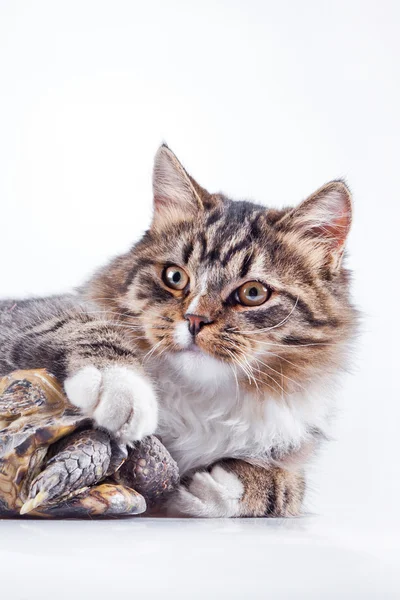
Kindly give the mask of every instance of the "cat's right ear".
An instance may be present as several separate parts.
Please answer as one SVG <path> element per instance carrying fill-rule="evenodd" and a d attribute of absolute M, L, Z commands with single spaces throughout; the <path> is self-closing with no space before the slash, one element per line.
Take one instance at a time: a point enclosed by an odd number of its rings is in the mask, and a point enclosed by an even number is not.
<path fill-rule="evenodd" d="M 275 226 L 294 235 L 294 243 L 300 248 L 304 242 L 310 242 L 311 246 L 304 247 L 304 251 L 312 255 L 316 262 L 324 264 L 333 272 L 337 272 L 340 267 L 345 245 L 346 239 L 350 229 L 352 218 L 352 204 L 350 191 L 344 181 L 336 180 L 328 183 L 320 188 L 305 200 L 301 204 L 285 214 Z"/>
<path fill-rule="evenodd" d="M 155 157 L 153 175 L 154 214 L 153 219 L 153 226 L 160 227 L 167 225 L 167 224 L 185 220 L 190 213 L 194 214 L 204 210 L 203 203 L 195 183 L 190 177 L 181 164 L 173 152 L 169 149 L 167 145 L 163 144 L 158 150 Z"/>

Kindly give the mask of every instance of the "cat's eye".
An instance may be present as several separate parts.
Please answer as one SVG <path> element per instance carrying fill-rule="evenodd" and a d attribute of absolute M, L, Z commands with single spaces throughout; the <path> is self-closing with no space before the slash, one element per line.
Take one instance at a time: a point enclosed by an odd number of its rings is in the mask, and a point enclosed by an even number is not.
<path fill-rule="evenodd" d="M 258 306 L 262 304 L 268 300 L 270 296 L 270 291 L 265 285 L 260 282 L 256 281 L 247 282 L 238 288 L 236 292 L 236 298 L 239 303 L 245 306 Z"/>
<path fill-rule="evenodd" d="M 189 278 L 185 271 L 181 268 L 175 265 L 171 265 L 164 268 L 162 277 L 165 284 L 169 287 L 176 290 L 184 290 L 189 282 Z"/>

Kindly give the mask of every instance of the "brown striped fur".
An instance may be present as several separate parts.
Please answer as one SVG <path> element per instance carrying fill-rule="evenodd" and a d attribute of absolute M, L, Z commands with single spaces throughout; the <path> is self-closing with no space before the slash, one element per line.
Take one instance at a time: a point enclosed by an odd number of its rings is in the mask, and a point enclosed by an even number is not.
<path fill-rule="evenodd" d="M 269 517 L 283 517 L 298 516 L 301 512 L 305 489 L 305 479 L 302 471 L 292 471 L 277 467 L 266 468 L 255 466 L 239 460 L 228 460 L 222 463 L 227 470 L 236 474 L 244 486 L 244 493 L 240 503 L 240 512 L 238 516 Z"/>

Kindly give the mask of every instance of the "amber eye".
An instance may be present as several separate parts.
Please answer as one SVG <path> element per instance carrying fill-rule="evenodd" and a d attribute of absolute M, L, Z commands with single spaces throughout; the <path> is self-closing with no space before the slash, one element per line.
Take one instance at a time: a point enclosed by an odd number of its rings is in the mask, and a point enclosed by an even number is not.
<path fill-rule="evenodd" d="M 247 306 L 258 306 L 262 304 L 267 301 L 270 295 L 270 290 L 266 286 L 261 283 L 257 281 L 251 281 L 247 282 L 237 289 L 236 294 L 237 301 L 241 304 Z"/>
<path fill-rule="evenodd" d="M 163 280 L 166 285 L 171 288 L 177 290 L 182 290 L 186 287 L 189 282 L 189 278 L 185 271 L 181 268 L 174 265 L 172 265 L 165 268 L 163 272 Z"/>

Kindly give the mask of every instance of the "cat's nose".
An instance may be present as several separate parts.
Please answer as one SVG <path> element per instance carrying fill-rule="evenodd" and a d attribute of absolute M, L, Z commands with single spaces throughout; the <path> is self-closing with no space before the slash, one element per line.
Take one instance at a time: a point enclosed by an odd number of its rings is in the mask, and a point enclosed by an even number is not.
<path fill-rule="evenodd" d="M 183 315 L 188 322 L 189 331 L 192 336 L 196 336 L 205 324 L 211 323 L 211 321 L 207 316 L 188 314 Z"/>

